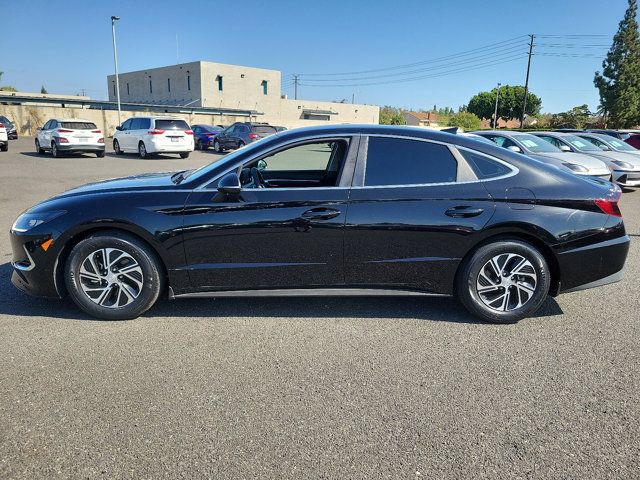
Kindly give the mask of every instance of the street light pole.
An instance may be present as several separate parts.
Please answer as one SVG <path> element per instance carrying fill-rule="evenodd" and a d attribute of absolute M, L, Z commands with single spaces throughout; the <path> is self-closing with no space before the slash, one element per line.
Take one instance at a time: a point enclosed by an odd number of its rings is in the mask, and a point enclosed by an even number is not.
<path fill-rule="evenodd" d="M 115 22 L 121 18 L 117 16 L 111 16 L 112 26 L 112 37 L 114 58 L 115 72 L 115 78 L 116 92 L 118 115 L 118 125 L 121 125 L 121 110 L 120 97 L 119 80 L 118 71 L 117 50 L 116 45 Z"/>
<path fill-rule="evenodd" d="M 499 91 L 501 86 L 501 82 L 497 84 L 496 99 L 495 104 L 494 119 L 494 123 L 493 128 L 496 129 L 497 127 L 497 123 L 498 119 L 497 114 L 498 109 L 498 105 Z"/>

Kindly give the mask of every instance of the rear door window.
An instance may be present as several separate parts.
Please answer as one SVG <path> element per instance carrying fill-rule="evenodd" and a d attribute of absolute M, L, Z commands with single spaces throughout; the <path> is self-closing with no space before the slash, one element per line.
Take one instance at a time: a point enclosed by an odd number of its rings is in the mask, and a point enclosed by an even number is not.
<path fill-rule="evenodd" d="M 454 182 L 457 178 L 457 162 L 448 147 L 444 145 L 423 141 L 408 139 L 380 137 L 369 137 L 364 186 L 413 185 Z"/>
<path fill-rule="evenodd" d="M 188 130 L 189 126 L 184 120 L 174 119 L 156 119 L 155 122 L 155 128 L 166 130 Z"/>

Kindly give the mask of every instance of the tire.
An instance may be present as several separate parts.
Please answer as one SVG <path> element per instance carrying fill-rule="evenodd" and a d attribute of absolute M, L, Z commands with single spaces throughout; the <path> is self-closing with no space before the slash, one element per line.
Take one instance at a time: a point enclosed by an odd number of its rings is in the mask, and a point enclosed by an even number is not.
<path fill-rule="evenodd" d="M 39 154 L 44 154 L 45 152 L 46 151 L 42 148 L 41 147 L 38 139 L 36 137 L 35 142 L 36 152 Z"/>
<path fill-rule="evenodd" d="M 104 231 L 95 234 L 81 241 L 72 248 L 65 266 L 65 280 L 67 289 L 71 298 L 78 307 L 91 316 L 106 320 L 122 320 L 136 318 L 152 307 L 157 300 L 163 287 L 160 261 L 151 248 L 138 238 L 125 232 L 115 231 Z M 105 274 L 105 253 L 116 269 Z M 118 270 L 128 270 L 127 275 L 118 275 Z M 96 274 L 94 264 L 98 270 Z"/>
<path fill-rule="evenodd" d="M 219 142 L 217 140 L 215 141 L 214 142 L 214 150 L 215 152 L 220 154 L 224 152 L 224 150 L 221 146 Z"/>
<path fill-rule="evenodd" d="M 6 152 L 7 150 L 8 152 L 8 141 L 7 143 L 0 145 L 0 151 Z"/>
<path fill-rule="evenodd" d="M 183 152 L 179 154 L 180 156 L 180 158 L 185 159 L 189 157 L 190 153 L 191 152 Z"/>
<path fill-rule="evenodd" d="M 103 158 L 105 155 L 105 151 L 99 151 L 97 152 L 96 153 L 96 157 L 99 158 Z"/>
<path fill-rule="evenodd" d="M 140 141 L 138 147 L 138 153 L 140 158 L 143 159 L 148 158 L 149 155 L 146 149 L 144 142 Z"/>
<path fill-rule="evenodd" d="M 238 144 L 237 148 L 239 149 L 245 146 L 245 143 L 243 141 L 239 141 Z"/>
<path fill-rule="evenodd" d="M 499 240 L 480 247 L 469 257 L 465 260 L 458 273 L 456 280 L 456 292 L 461 302 L 470 313 L 485 321 L 493 323 L 514 323 L 535 313 L 547 297 L 551 282 L 549 268 L 543 255 L 534 247 L 528 243 L 518 240 Z"/>
<path fill-rule="evenodd" d="M 55 141 L 52 141 L 51 145 L 51 149 L 52 155 L 54 158 L 60 158 L 61 156 L 61 155 L 58 149 L 57 145 Z"/>
<path fill-rule="evenodd" d="M 123 152 L 120 147 L 118 140 L 114 140 L 113 143 L 113 149 L 116 155 L 121 155 Z"/>

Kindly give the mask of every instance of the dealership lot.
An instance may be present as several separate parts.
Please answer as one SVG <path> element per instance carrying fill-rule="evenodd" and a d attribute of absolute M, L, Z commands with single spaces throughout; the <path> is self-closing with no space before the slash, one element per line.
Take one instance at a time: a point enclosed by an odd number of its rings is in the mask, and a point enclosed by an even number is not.
<path fill-rule="evenodd" d="M 640 425 L 638 328 L 640 257 L 640 192 L 625 193 L 621 206 L 632 241 L 624 282 L 598 289 L 570 294 L 546 302 L 538 317 L 503 326 L 480 324 L 453 300 L 416 298 L 244 299 L 163 301 L 137 321 L 101 322 L 88 318 L 69 302 L 31 299 L 9 285 L 11 251 L 6 232 L 17 214 L 36 202 L 80 183 L 144 172 L 193 168 L 221 157 L 211 152 L 194 152 L 188 160 L 169 156 L 141 160 L 133 156 L 57 158 L 35 155 L 31 137 L 10 142 L 10 152 L 0 152 L 0 224 L 6 231 L 0 238 L 0 478 L 62 475 L 66 477 L 319 477 L 386 478 L 499 477 L 636 478 L 640 475 Z"/>

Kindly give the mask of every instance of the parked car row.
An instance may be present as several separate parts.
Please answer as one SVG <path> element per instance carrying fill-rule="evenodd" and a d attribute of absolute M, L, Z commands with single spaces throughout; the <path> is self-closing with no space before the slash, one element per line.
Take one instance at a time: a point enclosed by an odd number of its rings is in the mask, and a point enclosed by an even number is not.
<path fill-rule="evenodd" d="M 579 176 L 595 177 L 611 181 L 625 188 L 640 188 L 640 151 L 610 134 L 581 131 L 570 132 L 560 131 L 541 131 L 527 133 L 523 132 L 495 130 L 497 131 L 478 131 L 473 133 L 490 140 L 499 146 L 528 156 L 545 163 L 550 164 Z"/>
<path fill-rule="evenodd" d="M 190 126 L 183 119 L 164 116 L 131 117 L 116 128 L 113 138 L 113 150 L 118 155 L 125 153 L 137 153 L 141 159 L 151 154 L 162 153 L 177 153 L 182 158 L 187 158 L 194 149 L 205 150 L 211 147 L 220 154 L 226 150 L 240 148 L 255 141 L 286 129 L 282 127 L 275 127 L 267 123 L 249 122 L 237 122 L 226 128 L 220 125 L 205 125 L 201 124 Z M 105 140 L 102 132 L 93 122 L 79 119 L 49 119 L 37 132 L 35 142 L 36 151 L 40 154 L 50 151 L 55 158 L 65 153 L 95 153 L 99 158 L 105 155 Z M 0 132 L 0 148 L 6 150 L 8 144 Z"/>

